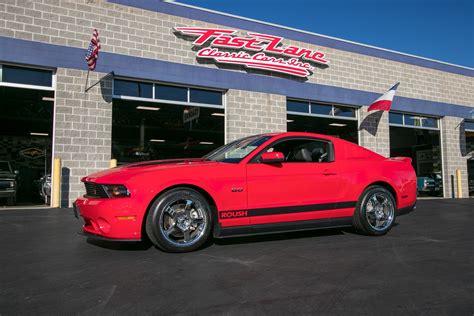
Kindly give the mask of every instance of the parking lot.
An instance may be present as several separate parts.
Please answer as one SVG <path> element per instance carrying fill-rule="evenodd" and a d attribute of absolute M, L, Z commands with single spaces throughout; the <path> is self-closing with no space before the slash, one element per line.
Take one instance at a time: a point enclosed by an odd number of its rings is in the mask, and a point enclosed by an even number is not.
<path fill-rule="evenodd" d="M 200 251 L 187 254 L 168 254 L 142 243 L 118 244 L 92 242 L 76 234 L 81 225 L 69 209 L 0 210 L 1 251 L 0 256 L 0 315 L 69 313 L 100 314 L 106 313 L 123 314 L 308 314 L 437 314 L 472 315 L 474 311 L 474 199 L 446 200 L 421 200 L 415 212 L 397 219 L 397 225 L 385 237 L 369 237 L 358 235 L 349 230 L 327 230 L 221 240 Z"/>

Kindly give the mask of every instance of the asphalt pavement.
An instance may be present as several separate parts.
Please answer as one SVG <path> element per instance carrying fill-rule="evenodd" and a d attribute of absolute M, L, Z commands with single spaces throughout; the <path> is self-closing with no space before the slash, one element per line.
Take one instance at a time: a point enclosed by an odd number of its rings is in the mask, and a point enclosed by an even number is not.
<path fill-rule="evenodd" d="M 202 250 L 185 254 L 171 254 L 160 251 L 146 243 L 116 243 L 92 242 L 76 234 L 82 223 L 74 218 L 71 209 L 0 210 L 0 315 L 33 314 L 154 314 L 167 315 L 174 314 L 279 315 L 298 314 L 335 315 L 339 314 L 364 315 L 474 315 L 474 199 L 444 200 L 421 200 L 416 211 L 397 219 L 397 225 L 384 237 L 370 237 L 359 235 L 350 230 L 336 229 L 219 240 Z"/>

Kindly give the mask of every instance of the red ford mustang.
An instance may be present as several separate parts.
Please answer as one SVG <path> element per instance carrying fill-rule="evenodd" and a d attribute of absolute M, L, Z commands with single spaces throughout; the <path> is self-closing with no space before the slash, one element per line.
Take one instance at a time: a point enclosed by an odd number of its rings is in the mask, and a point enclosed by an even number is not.
<path fill-rule="evenodd" d="M 83 233 L 94 238 L 117 240 L 140 240 L 148 237 L 157 247 L 169 252 L 183 252 L 197 249 L 213 236 L 214 238 L 242 235 L 333 227 L 354 226 L 358 231 L 370 235 L 383 235 L 393 227 L 396 216 L 413 210 L 416 203 L 416 176 L 409 158 L 385 158 L 355 144 L 336 138 L 322 135 L 305 133 L 282 133 L 251 136 L 234 141 L 215 150 L 202 158 L 153 161 L 131 164 L 99 172 L 83 178 L 87 193 L 84 197 L 78 198 L 74 204 L 74 211 L 84 219 Z"/>

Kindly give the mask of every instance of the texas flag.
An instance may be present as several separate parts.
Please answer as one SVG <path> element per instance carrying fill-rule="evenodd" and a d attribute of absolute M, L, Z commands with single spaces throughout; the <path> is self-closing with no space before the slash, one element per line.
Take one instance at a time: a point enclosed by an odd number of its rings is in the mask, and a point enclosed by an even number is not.
<path fill-rule="evenodd" d="M 398 82 L 383 95 L 376 100 L 369 106 L 368 111 L 378 110 L 389 111 L 391 107 L 393 99 L 395 95 L 396 90 L 400 82 Z"/>

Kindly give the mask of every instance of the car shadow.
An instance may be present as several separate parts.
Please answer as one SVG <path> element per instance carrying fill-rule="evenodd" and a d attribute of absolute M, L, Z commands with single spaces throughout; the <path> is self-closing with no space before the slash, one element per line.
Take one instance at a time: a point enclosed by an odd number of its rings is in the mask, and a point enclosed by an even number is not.
<path fill-rule="evenodd" d="M 311 230 L 291 232 L 278 233 L 257 235 L 253 235 L 237 237 L 233 237 L 218 239 L 214 239 L 214 244 L 221 245 L 244 244 L 259 243 L 276 241 L 309 238 L 322 237 L 338 235 L 343 235 L 347 233 L 356 233 L 352 228 L 333 228 L 331 229 L 315 230 Z"/>
<path fill-rule="evenodd" d="M 316 230 L 312 230 L 289 232 L 243 236 L 237 237 L 217 238 L 211 239 L 202 246 L 198 251 L 208 248 L 215 244 L 221 246 L 230 245 L 259 243 L 308 238 L 317 238 L 340 235 L 353 234 L 361 234 L 351 227 L 346 227 L 342 228 L 332 228 Z M 107 249 L 121 251 L 146 251 L 153 247 L 156 249 L 150 240 L 128 242 L 120 241 L 113 241 L 99 240 L 92 238 L 87 238 L 87 242 L 95 246 Z M 393 228 L 399 225 L 394 223 Z"/>
<path fill-rule="evenodd" d="M 126 241 L 113 241 L 99 240 L 92 238 L 87 238 L 87 243 L 91 244 L 95 246 L 112 250 L 125 251 L 146 251 L 154 245 L 148 241 L 134 241 L 130 242 Z"/>

